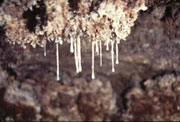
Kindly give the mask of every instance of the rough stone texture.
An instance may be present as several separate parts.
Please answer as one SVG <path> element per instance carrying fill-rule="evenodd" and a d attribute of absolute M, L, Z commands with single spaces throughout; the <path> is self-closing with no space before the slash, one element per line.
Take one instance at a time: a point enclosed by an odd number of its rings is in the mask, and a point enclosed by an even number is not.
<path fill-rule="evenodd" d="M 17 0 L 8 1 L 6 0 L 1 2 L 0 11 L 0 24 L 5 30 L 6 41 L 12 44 L 18 44 L 25 48 L 27 44 L 31 44 L 34 48 L 38 45 L 45 48 L 47 41 L 54 41 L 57 43 L 63 41 L 76 43 L 76 40 L 91 41 L 111 41 L 115 42 L 121 40 L 125 40 L 130 33 L 133 25 L 138 16 L 138 12 L 141 10 L 146 10 L 147 8 L 145 5 L 145 0 L 137 0 L 133 1 L 129 0 L 120 0 L 116 1 L 112 0 L 58 0 L 25 0 L 21 1 Z"/>
<path fill-rule="evenodd" d="M 172 120 L 177 122 L 180 118 L 179 109 L 180 111 L 179 102 L 179 75 L 178 77 L 176 73 L 168 73 L 161 76 L 157 76 L 153 78 L 143 81 L 144 88 L 143 90 L 139 88 L 133 88 L 129 90 L 125 97 L 128 100 L 127 105 L 128 109 L 127 109 L 126 113 L 123 114 L 123 120 L 149 120 L 168 121 Z"/>
<path fill-rule="evenodd" d="M 160 2 L 157 4 L 152 1 L 148 3 L 149 9 L 144 12 L 140 12 L 138 19 L 133 27 L 132 32 L 127 39 L 127 41 L 122 41 L 120 45 L 119 54 L 120 64 L 115 66 L 116 72 L 114 73 L 111 72 L 111 53 L 106 51 L 104 46 L 103 49 L 103 67 L 99 67 L 99 59 L 97 55 L 95 62 L 96 62 L 95 66 L 96 80 L 92 81 L 90 76 L 91 72 L 91 53 L 89 48 L 83 54 L 83 72 L 79 74 L 75 74 L 75 69 L 73 55 L 69 53 L 69 45 L 65 44 L 61 46 L 60 65 L 60 73 L 61 79 L 59 83 L 55 79 L 56 75 L 55 46 L 53 43 L 49 43 L 47 47 L 47 57 L 43 57 L 43 49 L 39 47 L 35 48 L 35 49 L 28 45 L 25 50 L 17 45 L 11 45 L 5 41 L 4 33 L 5 31 L 3 27 L 0 27 L 0 121 L 17 120 L 73 120 L 180 120 L 180 104 L 179 106 L 180 94 L 180 39 L 180 5 L 178 1 Z"/>

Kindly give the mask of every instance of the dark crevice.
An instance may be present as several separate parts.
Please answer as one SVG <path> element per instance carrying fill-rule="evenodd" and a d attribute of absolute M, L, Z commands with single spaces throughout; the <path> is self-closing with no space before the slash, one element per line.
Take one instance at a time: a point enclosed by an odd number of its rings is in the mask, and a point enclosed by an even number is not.
<path fill-rule="evenodd" d="M 127 4 L 128 7 L 133 7 L 134 8 L 136 4 L 137 0 L 129 0 Z"/>
<path fill-rule="evenodd" d="M 40 25 L 41 30 L 42 28 L 42 26 L 47 24 L 47 20 L 46 7 L 43 1 L 43 0 L 39 1 L 37 2 L 39 3 L 37 3 L 39 7 L 33 6 L 33 10 L 31 11 L 29 8 L 28 10 L 24 12 L 23 17 L 23 18 L 27 19 L 27 24 L 26 26 L 30 32 L 35 32 L 35 27 L 38 25 Z M 39 21 L 37 18 L 38 16 L 40 19 Z"/>
<path fill-rule="evenodd" d="M 5 121 L 6 115 L 5 106 L 6 106 L 4 102 L 4 97 L 6 90 L 6 88 L 1 88 L 0 91 L 0 109 L 1 107 L 0 112 L 0 121 Z"/>
<path fill-rule="evenodd" d="M 171 17 L 172 15 L 171 14 L 172 12 L 171 7 L 167 7 L 165 11 L 164 17 L 161 19 L 161 21 L 165 21 L 167 17 Z"/>
<path fill-rule="evenodd" d="M 14 76 L 16 79 L 17 75 L 13 68 L 12 68 L 8 66 L 6 69 L 6 70 L 9 75 L 10 76 Z"/>
<path fill-rule="evenodd" d="M 96 11 L 101 3 L 104 1 L 102 0 L 94 0 L 91 5 L 90 8 L 89 13 L 93 11 Z"/>
<path fill-rule="evenodd" d="M 126 111 L 127 109 L 127 102 L 126 95 L 129 91 L 132 87 L 133 88 L 132 86 L 128 86 L 125 88 L 124 89 L 121 94 L 122 102 L 123 109 Z"/>
<path fill-rule="evenodd" d="M 27 23 L 26 27 L 27 27 L 30 32 L 35 32 L 35 28 L 37 24 L 37 22 L 36 17 L 38 13 L 37 9 L 33 7 L 33 11 L 27 10 L 29 11 L 24 12 L 23 17 L 28 20 Z"/>
<path fill-rule="evenodd" d="M 146 0 L 146 4 L 148 7 L 153 6 L 158 6 L 167 5 L 171 5 L 175 6 L 175 5 L 179 6 L 180 5 L 180 1 L 178 0 Z"/>
<path fill-rule="evenodd" d="M 77 11 L 79 9 L 78 6 L 78 1 L 80 0 L 68 0 L 69 6 L 70 7 L 72 11 Z"/>
<path fill-rule="evenodd" d="M 118 96 L 121 96 L 117 98 L 117 101 L 121 101 L 121 102 L 117 104 L 118 109 L 117 113 L 112 116 L 111 119 L 114 121 L 119 121 L 122 115 L 122 112 L 123 114 L 125 110 L 126 112 L 128 108 L 127 103 L 128 99 L 127 101 L 126 95 L 129 91 L 129 90 L 133 88 L 130 84 L 127 83 L 125 87 L 123 89 L 120 95 Z"/>
<path fill-rule="evenodd" d="M 4 1 L 5 0 L 0 0 L 0 7 Z"/>
<path fill-rule="evenodd" d="M 1 25 L 0 27 L 0 40 L 1 38 L 1 37 L 5 35 L 5 31 L 3 27 Z"/>

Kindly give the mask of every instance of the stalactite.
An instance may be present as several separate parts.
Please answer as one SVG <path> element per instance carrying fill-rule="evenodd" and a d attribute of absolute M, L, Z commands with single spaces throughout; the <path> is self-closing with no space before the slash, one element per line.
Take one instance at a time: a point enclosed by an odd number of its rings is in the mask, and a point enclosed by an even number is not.
<path fill-rule="evenodd" d="M 61 80 L 60 79 L 59 72 L 59 44 L 60 43 L 56 42 L 56 56 L 57 68 L 57 81 Z"/>
<path fill-rule="evenodd" d="M 112 72 L 115 72 L 114 61 L 114 41 L 111 41 L 111 50 L 112 62 Z"/>
<path fill-rule="evenodd" d="M 78 51 L 78 69 L 80 73 L 82 71 L 81 58 L 81 41 L 79 36 L 77 39 L 78 47 L 77 45 L 78 49 L 77 47 Z"/>
<path fill-rule="evenodd" d="M 74 53 L 73 40 L 74 39 L 70 38 L 70 52 L 73 53 Z"/>
<path fill-rule="evenodd" d="M 77 43 L 75 39 L 74 46 L 74 56 L 76 69 L 76 72 L 79 73 L 78 61 L 77 52 Z"/>
<path fill-rule="evenodd" d="M 94 48 L 95 43 L 96 42 L 92 41 L 92 74 L 91 75 L 92 79 L 95 79 L 95 74 L 94 67 L 94 63 L 95 59 L 94 52 L 95 49 Z"/>
<path fill-rule="evenodd" d="M 116 42 L 116 64 L 119 64 L 119 51 L 118 42 Z"/>
<path fill-rule="evenodd" d="M 100 41 L 96 40 L 96 52 L 99 56 L 99 47 L 98 42 Z"/>
<path fill-rule="evenodd" d="M 54 41 L 56 44 L 57 73 L 57 80 L 59 80 L 59 44 L 62 45 L 66 40 L 70 45 L 70 52 L 74 54 L 75 64 L 77 73 L 81 72 L 82 68 L 81 47 L 82 42 L 88 43 L 88 40 L 91 39 L 90 43 L 92 43 L 92 78 L 95 78 L 94 68 L 94 64 L 95 54 L 98 54 L 100 59 L 100 66 L 102 66 L 102 45 L 105 44 L 107 52 L 109 50 L 111 44 L 112 66 L 112 72 L 116 71 L 115 70 L 114 63 L 119 64 L 119 57 L 118 46 L 119 42 L 115 40 L 126 40 L 126 37 L 130 34 L 132 25 L 134 27 L 134 23 L 138 16 L 138 12 L 141 10 L 146 10 L 145 1 L 146 0 L 99 0 L 98 5 L 94 4 L 98 0 L 77 0 L 76 10 L 72 10 L 70 3 L 70 0 L 43 0 L 44 6 L 46 6 L 43 11 L 45 11 L 43 16 L 47 16 L 47 18 L 42 18 L 41 20 L 41 15 L 32 15 L 35 16 L 34 21 L 37 23 L 31 27 L 27 27 L 28 22 L 32 20 L 22 17 L 24 7 L 21 8 L 17 6 L 9 6 L 8 1 L 6 6 L 12 9 L 1 9 L 0 14 L 0 18 L 2 21 L 3 26 L 6 30 L 5 33 L 5 37 L 8 37 L 7 41 L 11 43 L 17 43 L 25 48 L 27 43 L 30 43 L 34 48 L 37 45 L 44 46 L 44 56 L 48 55 L 47 54 L 46 49 L 46 45 L 42 45 L 46 40 L 50 41 Z M 36 13 L 33 9 L 34 9 L 34 5 L 27 8 Z M 14 10 L 19 11 L 14 14 Z M 113 37 L 114 41 L 110 41 Z"/>
<path fill-rule="evenodd" d="M 102 66 L 102 41 L 100 41 L 100 66 Z"/>
<path fill-rule="evenodd" d="M 107 40 L 106 43 L 106 50 L 109 51 L 109 40 Z"/>
<path fill-rule="evenodd" d="M 47 46 L 45 43 L 44 48 L 44 56 L 48 55 L 47 54 L 47 48 L 46 50 Z"/>

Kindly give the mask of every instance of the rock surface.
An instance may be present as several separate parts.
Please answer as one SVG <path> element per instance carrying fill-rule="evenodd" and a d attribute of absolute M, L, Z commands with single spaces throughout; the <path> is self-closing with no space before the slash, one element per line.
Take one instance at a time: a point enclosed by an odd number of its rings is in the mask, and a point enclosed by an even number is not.
<path fill-rule="evenodd" d="M 69 53 L 69 45 L 65 44 L 60 47 L 61 54 L 60 57 L 60 82 L 55 81 L 56 75 L 56 69 L 55 46 L 53 43 L 49 43 L 47 47 L 47 56 L 43 57 L 43 50 L 41 47 L 33 48 L 29 45 L 25 50 L 17 45 L 11 45 L 5 41 L 4 33 L 5 31 L 3 27 L 0 27 L 0 121 L 8 121 L 21 120 L 25 121 L 38 120 L 120 120 L 180 120 L 180 107 L 179 103 L 180 97 L 180 54 L 180 6 L 178 2 L 160 2 L 157 4 L 152 1 L 148 1 L 149 9 L 144 12 L 140 12 L 138 19 L 133 27 L 132 32 L 127 39 L 127 41 L 122 41 L 119 47 L 119 65 L 115 66 L 115 72 L 111 73 L 111 53 L 105 50 L 103 46 L 103 67 L 99 67 L 99 59 L 96 55 L 95 66 L 96 80 L 91 80 L 91 52 L 88 48 L 82 53 L 83 59 L 82 65 L 83 67 L 83 72 L 79 74 L 75 74 L 75 68 L 73 54 Z"/>

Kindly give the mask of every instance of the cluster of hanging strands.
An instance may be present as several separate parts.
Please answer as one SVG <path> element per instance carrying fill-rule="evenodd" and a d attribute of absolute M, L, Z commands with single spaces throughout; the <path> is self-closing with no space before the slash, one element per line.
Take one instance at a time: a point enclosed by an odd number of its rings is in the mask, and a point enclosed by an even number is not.
<path fill-rule="evenodd" d="M 95 50 L 96 52 L 100 57 L 100 66 L 102 66 L 102 41 L 92 41 L 92 71 L 91 76 L 93 80 L 95 78 L 95 74 L 94 70 L 95 70 L 94 66 L 95 58 Z M 111 45 L 111 53 L 112 67 L 112 72 L 115 72 L 115 63 L 114 63 L 116 60 L 116 64 L 119 64 L 118 53 L 118 43 L 119 45 L 120 41 L 115 41 L 117 42 L 113 41 L 107 41 L 106 44 L 106 49 L 108 52 L 109 48 L 109 42 Z M 115 60 L 114 53 L 115 55 L 114 50 L 114 44 L 115 42 L 116 47 L 115 45 L 116 50 L 115 48 L 116 54 L 116 58 Z"/>
<path fill-rule="evenodd" d="M 73 41 L 71 37 L 70 40 L 70 52 L 74 54 L 75 64 L 77 74 L 78 72 L 79 74 L 82 70 L 81 52 L 81 40 L 79 35 L 76 40 Z M 99 55 L 100 60 L 99 61 L 99 65 L 101 66 L 103 65 L 103 61 L 102 59 L 103 55 L 102 50 L 103 44 L 102 46 L 102 41 L 99 41 L 95 40 L 97 41 L 92 41 L 92 50 L 91 48 L 92 56 L 92 62 L 91 71 L 92 69 L 91 78 L 94 79 L 95 79 L 95 52 L 98 56 Z M 109 45 L 111 46 L 111 56 L 112 68 L 112 72 L 115 72 L 115 63 L 118 64 L 119 64 L 118 54 L 119 56 L 118 49 L 118 44 L 121 42 L 119 41 L 108 41 L 105 43 L 106 49 L 108 52 L 110 48 Z M 56 45 L 56 61 L 57 71 L 56 69 L 57 76 L 56 80 L 60 80 L 60 76 L 59 72 L 60 68 L 59 55 L 59 44 L 62 45 L 63 43 L 62 39 L 60 38 L 59 38 L 55 41 Z M 46 50 L 46 44 L 44 47 L 44 56 L 46 56 L 47 55 Z"/>
<path fill-rule="evenodd" d="M 90 40 L 92 47 L 92 65 L 91 67 L 92 71 L 91 75 L 92 79 L 95 79 L 95 54 L 98 54 L 100 59 L 100 66 L 104 65 L 103 64 L 102 58 L 103 56 L 102 51 L 103 43 L 106 47 L 106 50 L 110 50 L 111 54 L 112 72 L 115 72 L 115 64 L 119 64 L 118 55 L 118 44 L 121 42 L 117 40 L 126 40 L 126 37 L 130 34 L 132 25 L 134 27 L 134 23 L 138 16 L 138 12 L 141 10 L 146 10 L 147 8 L 145 5 L 145 0 L 138 0 L 131 2 L 135 5 L 129 6 L 130 1 L 118 0 L 106 0 L 100 1 L 98 6 L 95 6 L 93 11 L 89 12 L 93 4 L 97 2 L 97 0 L 91 0 L 87 1 L 81 0 L 78 1 L 78 6 L 79 10 L 75 11 L 70 11 L 67 0 L 65 1 L 60 0 L 55 2 L 54 7 L 58 9 L 52 9 L 52 6 L 47 6 L 47 12 L 51 13 L 52 12 L 54 13 L 52 19 L 48 21 L 49 25 L 45 27 L 46 33 L 48 38 L 51 38 L 59 36 L 60 37 L 54 39 L 50 39 L 51 41 L 55 41 L 56 45 L 56 49 L 57 71 L 57 80 L 60 80 L 59 71 L 59 44 L 63 44 L 62 37 L 70 43 L 70 52 L 74 54 L 75 64 L 77 74 L 78 73 L 82 72 L 81 48 L 81 40 L 85 34 Z M 46 57 L 46 46 L 44 46 L 44 54 Z M 48 0 L 46 4 L 52 3 Z"/>
<path fill-rule="evenodd" d="M 134 7 L 129 7 L 128 4 L 130 2 L 120 0 L 115 1 L 111 0 L 101 1 L 97 10 L 89 13 L 85 11 L 90 7 L 92 0 L 91 2 L 79 1 L 79 5 L 82 10 L 77 11 L 77 15 L 74 15 L 75 13 L 68 12 L 63 14 L 62 11 L 64 7 L 63 3 L 58 10 L 57 8 L 57 15 L 54 19 L 54 21 L 50 23 L 51 27 L 47 28 L 54 28 L 53 32 L 60 33 L 58 36 L 62 34 L 62 28 L 63 30 L 63 38 L 69 41 L 70 45 L 70 52 L 74 54 L 76 72 L 79 73 L 82 71 L 81 50 L 81 41 L 84 34 L 88 36 L 91 40 L 90 40 L 92 47 L 92 65 L 91 67 L 92 71 L 91 75 L 92 79 L 95 79 L 95 54 L 98 54 L 100 57 L 100 66 L 104 65 L 103 64 L 102 57 L 103 57 L 102 50 L 102 43 L 106 45 L 106 50 L 110 50 L 111 54 L 112 72 L 115 72 L 115 63 L 117 64 L 119 63 L 118 56 L 118 44 L 121 42 L 117 40 L 126 40 L 126 37 L 130 34 L 132 25 L 133 27 L 138 15 L 138 11 L 148 9 L 145 5 L 145 0 L 137 0 Z M 54 40 L 50 39 L 56 42 L 56 50 L 57 70 L 57 80 L 60 80 L 59 73 L 59 44 L 63 43 L 61 36 Z M 60 27 L 55 25 L 61 22 Z M 51 29 L 49 29 L 49 33 L 53 33 Z M 67 22 L 65 28 L 64 26 L 65 22 Z M 43 49 L 46 51 L 46 47 Z M 46 55 L 45 51 L 44 55 Z"/>

